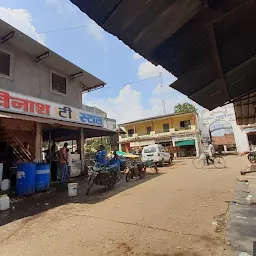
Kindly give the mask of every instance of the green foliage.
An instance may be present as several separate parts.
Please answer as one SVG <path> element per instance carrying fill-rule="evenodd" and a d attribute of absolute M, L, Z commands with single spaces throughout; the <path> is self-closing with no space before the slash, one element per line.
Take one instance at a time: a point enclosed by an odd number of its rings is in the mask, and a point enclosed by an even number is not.
<path fill-rule="evenodd" d="M 188 103 L 185 103 L 181 104 L 177 104 L 174 108 L 175 113 L 183 113 L 192 112 L 196 112 L 197 109 L 192 104 Z"/>
<path fill-rule="evenodd" d="M 109 141 L 109 137 L 102 137 L 102 139 L 100 138 L 94 138 L 90 140 L 88 140 L 84 147 L 85 151 L 88 152 L 94 152 L 98 151 L 101 144 L 104 145 L 105 148 L 107 152 L 110 152 L 111 150 L 110 142 Z"/>

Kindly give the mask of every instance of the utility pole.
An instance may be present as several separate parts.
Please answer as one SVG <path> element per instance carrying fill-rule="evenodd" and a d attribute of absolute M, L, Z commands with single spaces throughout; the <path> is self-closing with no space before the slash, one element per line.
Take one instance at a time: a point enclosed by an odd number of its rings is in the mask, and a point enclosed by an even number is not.
<path fill-rule="evenodd" d="M 162 76 L 162 72 L 159 73 L 160 81 L 160 87 L 163 87 Z"/>
<path fill-rule="evenodd" d="M 162 89 L 163 85 L 162 76 L 162 72 L 159 73 L 160 82 L 160 86 Z M 166 109 L 165 102 L 166 101 L 162 100 L 163 108 L 163 114 L 166 115 Z"/>
<path fill-rule="evenodd" d="M 163 106 L 163 114 L 166 115 L 166 111 L 165 102 L 166 101 L 162 100 Z"/>

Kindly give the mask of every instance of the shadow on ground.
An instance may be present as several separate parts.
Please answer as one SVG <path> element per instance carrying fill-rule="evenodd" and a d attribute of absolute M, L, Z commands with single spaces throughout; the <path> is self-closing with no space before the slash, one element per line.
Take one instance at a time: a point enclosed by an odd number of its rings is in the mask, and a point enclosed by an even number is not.
<path fill-rule="evenodd" d="M 71 203 L 88 204 L 95 204 L 118 194 L 124 191 L 132 188 L 159 177 L 165 174 L 165 172 L 160 170 L 160 174 L 152 173 L 148 173 L 144 179 L 134 179 L 127 183 L 125 180 L 125 175 L 122 175 L 120 182 L 115 185 L 114 189 L 110 190 L 106 190 L 103 186 L 94 185 L 90 192 L 90 195 L 86 196 L 85 193 L 86 184 L 85 182 L 85 178 L 80 178 L 75 181 L 79 183 L 78 191 L 78 195 L 75 197 L 69 197 L 68 195 L 67 184 L 55 184 L 51 189 L 52 192 L 38 194 L 34 194 L 28 197 L 23 197 L 22 199 L 13 201 L 9 210 L 4 212 L 0 212 L 0 226 L 5 225 L 9 223 L 26 217 L 30 217 L 36 215 L 54 208 L 59 206 Z"/>

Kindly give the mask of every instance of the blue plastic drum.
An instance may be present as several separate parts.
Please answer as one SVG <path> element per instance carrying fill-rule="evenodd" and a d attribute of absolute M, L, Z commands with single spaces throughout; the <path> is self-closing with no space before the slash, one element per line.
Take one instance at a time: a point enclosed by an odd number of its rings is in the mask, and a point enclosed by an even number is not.
<path fill-rule="evenodd" d="M 50 183 L 50 165 L 48 164 L 37 164 L 36 167 L 36 180 L 35 185 L 36 191 L 45 191 L 49 189 Z"/>
<path fill-rule="evenodd" d="M 31 194 L 35 192 L 35 184 L 36 168 L 36 164 L 34 163 L 22 163 L 17 166 L 16 185 L 16 195 L 19 196 Z"/>

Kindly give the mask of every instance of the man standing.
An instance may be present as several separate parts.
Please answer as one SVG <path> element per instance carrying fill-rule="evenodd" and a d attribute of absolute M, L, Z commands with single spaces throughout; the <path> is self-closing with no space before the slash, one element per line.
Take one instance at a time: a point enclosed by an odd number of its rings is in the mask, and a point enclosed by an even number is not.
<path fill-rule="evenodd" d="M 208 147 L 206 159 L 207 163 L 208 166 L 209 164 L 209 160 L 213 163 L 214 161 L 212 157 L 214 157 L 215 153 L 215 149 L 211 142 L 212 141 L 208 141 Z"/>
<path fill-rule="evenodd" d="M 60 181 L 62 184 L 65 180 L 67 173 L 68 168 L 67 167 L 67 151 L 68 143 L 64 143 L 64 147 L 60 149 L 59 154 L 59 163 L 60 177 Z"/>

